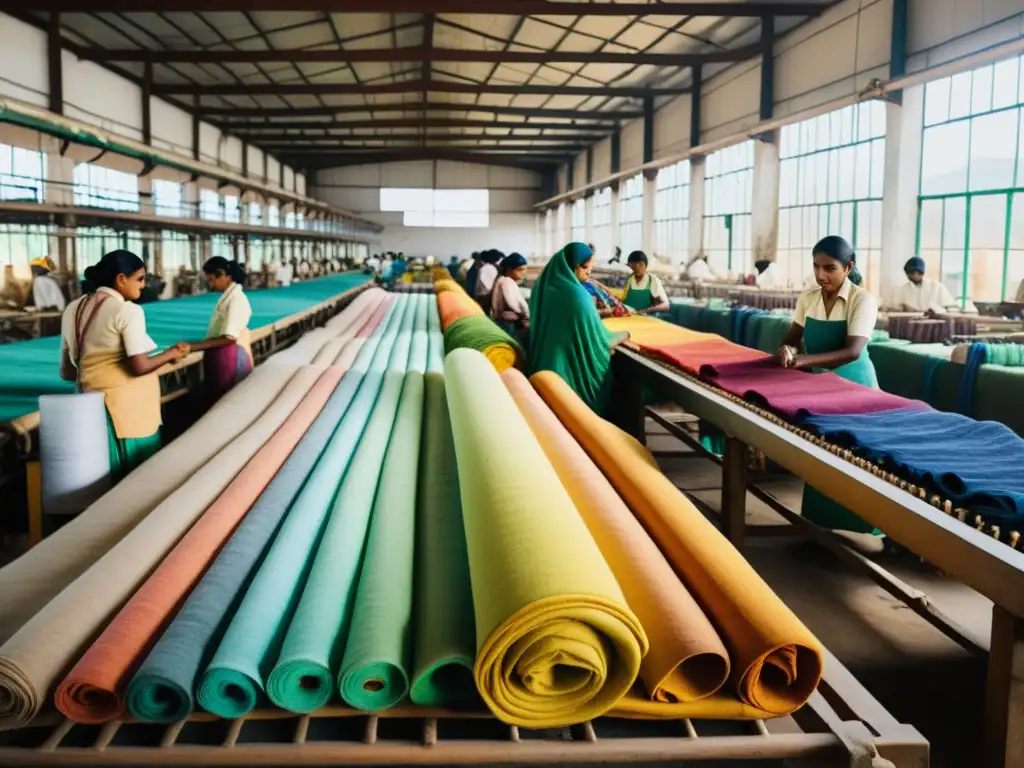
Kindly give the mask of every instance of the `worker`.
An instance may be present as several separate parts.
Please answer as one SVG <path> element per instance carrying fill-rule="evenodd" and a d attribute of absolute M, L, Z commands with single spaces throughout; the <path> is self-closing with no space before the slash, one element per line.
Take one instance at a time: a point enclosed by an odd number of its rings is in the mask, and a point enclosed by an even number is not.
<path fill-rule="evenodd" d="M 907 261 L 903 268 L 907 279 L 898 289 L 894 303 L 897 308 L 904 311 L 941 313 L 961 311 L 959 305 L 943 282 L 925 278 L 926 265 L 924 259 L 915 255 Z"/>
<path fill-rule="evenodd" d="M 481 255 L 481 264 L 477 272 L 475 287 L 473 295 L 486 314 L 490 315 L 493 288 L 498 276 L 498 264 L 505 258 L 505 254 L 492 248 Z"/>
<path fill-rule="evenodd" d="M 245 282 L 245 272 L 238 262 L 230 262 L 223 257 L 213 257 L 204 264 L 203 268 L 210 290 L 222 294 L 215 307 L 204 340 L 189 345 L 195 351 L 204 351 L 203 369 L 207 404 L 211 405 L 251 372 L 253 365 L 248 326 L 252 313 L 251 306 L 243 290 Z"/>
<path fill-rule="evenodd" d="M 274 281 L 277 287 L 287 287 L 291 285 L 294 274 L 292 264 L 282 258 L 276 263 L 274 274 Z"/>
<path fill-rule="evenodd" d="M 522 340 L 529 325 L 529 306 L 519 287 L 519 283 L 524 279 L 527 269 L 527 260 L 519 253 L 512 253 L 500 262 L 499 275 L 494 284 L 491 303 L 491 318 L 514 337 Z"/>
<path fill-rule="evenodd" d="M 453 281 L 458 279 L 461 264 L 458 255 L 452 255 L 446 268 Z"/>
<path fill-rule="evenodd" d="M 391 274 L 391 283 L 402 282 L 404 281 L 404 277 L 409 268 L 409 265 L 403 253 L 399 252 L 393 260 Z"/>
<path fill-rule="evenodd" d="M 691 259 L 686 268 L 686 276 L 692 280 L 699 281 L 706 281 L 715 280 L 716 276 L 707 263 L 707 256 L 704 254 L 698 254 Z"/>
<path fill-rule="evenodd" d="M 782 366 L 815 372 L 830 371 L 846 379 L 867 387 L 878 388 L 877 377 L 867 349 L 878 315 L 877 301 L 869 291 L 860 287 L 861 277 L 856 265 L 856 256 L 850 244 L 841 237 L 832 235 L 823 239 L 812 248 L 814 271 L 818 287 L 802 292 L 798 298 L 791 325 L 777 356 Z M 864 553 L 882 552 L 885 542 L 878 531 L 851 512 L 806 484 L 803 496 L 803 515 L 810 521 L 841 534 Z M 797 353 L 802 341 L 805 353 Z"/>
<path fill-rule="evenodd" d="M 115 483 L 160 449 L 161 399 L 158 369 L 189 354 L 189 346 L 182 341 L 155 356 L 150 354 L 158 347 L 147 334 L 144 310 L 135 303 L 145 284 L 145 265 L 141 258 L 127 250 L 116 250 L 103 256 L 99 263 L 85 269 L 85 278 L 96 290 L 71 302 L 63 314 L 60 374 L 64 380 L 76 382 L 80 392 L 102 392 L 107 410 L 111 475 Z"/>
<path fill-rule="evenodd" d="M 33 278 L 29 300 L 29 304 L 33 306 L 40 311 L 63 311 L 66 306 L 66 300 L 58 283 L 50 275 L 57 267 L 49 257 L 34 258 L 30 263 L 30 267 Z"/>
<path fill-rule="evenodd" d="M 473 252 L 469 266 L 465 274 L 465 280 L 464 287 L 471 296 L 475 295 L 475 290 L 479 269 L 482 263 L 482 254 L 479 252 Z"/>
<path fill-rule="evenodd" d="M 776 288 L 780 286 L 782 282 L 777 264 L 773 261 L 766 259 L 761 259 L 754 262 L 756 273 L 754 282 L 757 287 L 764 288 Z"/>
<path fill-rule="evenodd" d="M 602 323 L 591 294 L 583 287 L 589 278 L 593 262 L 593 251 L 584 243 L 572 242 L 554 255 L 541 272 L 530 296 L 530 330 L 527 360 L 528 374 L 546 370 L 556 372 L 597 414 L 603 414 L 608 406 L 611 392 L 610 361 L 612 347 L 628 338 L 628 334 L 609 334 Z"/>
<path fill-rule="evenodd" d="M 643 251 L 638 250 L 630 253 L 627 259 L 627 265 L 633 273 L 626 281 L 622 302 L 638 314 L 651 314 L 659 312 L 668 312 L 670 308 L 668 296 L 660 279 L 648 271 L 648 258 Z"/>

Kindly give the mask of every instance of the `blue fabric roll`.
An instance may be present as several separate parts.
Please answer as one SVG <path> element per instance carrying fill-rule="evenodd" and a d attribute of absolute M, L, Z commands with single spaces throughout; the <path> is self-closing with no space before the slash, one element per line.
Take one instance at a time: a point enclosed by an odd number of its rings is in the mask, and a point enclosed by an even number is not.
<path fill-rule="evenodd" d="M 933 384 L 936 372 L 942 364 L 947 363 L 947 361 L 940 357 L 934 357 L 928 356 L 925 361 L 922 382 L 922 399 L 927 403 L 933 407 L 938 407 L 933 400 Z"/>
<path fill-rule="evenodd" d="M 111 472 L 107 418 L 103 394 L 98 392 L 70 395 L 44 395 L 39 398 L 40 420 L 39 430 L 43 509 L 47 515 L 78 515 L 110 488 Z"/>
<path fill-rule="evenodd" d="M 963 370 L 957 394 L 957 411 L 964 416 L 971 416 L 974 411 L 973 406 L 974 390 L 979 370 L 986 360 L 987 354 L 987 345 L 980 343 L 974 343 L 969 349 L 966 363 Z"/>
<path fill-rule="evenodd" d="M 215 649 L 225 624 L 225 616 L 232 614 L 254 569 L 270 541 L 355 397 L 389 319 L 385 317 L 361 348 L 358 356 L 321 412 L 270 484 L 236 530 L 131 680 L 127 695 L 128 707 L 137 718 L 150 722 L 174 722 L 184 718 L 195 708 L 193 694 L 198 673 Z"/>
<path fill-rule="evenodd" d="M 957 504 L 980 514 L 986 522 L 1015 527 L 1024 524 L 1024 440 L 1003 424 L 989 421 L 976 421 L 958 414 L 936 411 L 897 410 L 879 413 L 844 416 L 811 416 L 806 425 L 832 441 L 850 448 L 858 455 L 871 460 L 949 498 Z"/>

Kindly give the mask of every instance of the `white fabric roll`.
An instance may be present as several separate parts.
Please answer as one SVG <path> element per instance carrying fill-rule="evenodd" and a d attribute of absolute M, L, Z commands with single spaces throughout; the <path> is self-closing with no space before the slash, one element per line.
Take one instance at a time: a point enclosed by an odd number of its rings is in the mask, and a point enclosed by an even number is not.
<path fill-rule="evenodd" d="M 43 510 L 48 515 L 77 515 L 110 489 L 110 460 L 107 417 L 103 394 L 98 392 L 70 395 L 44 395 L 39 398 L 40 425 L 39 431 Z"/>

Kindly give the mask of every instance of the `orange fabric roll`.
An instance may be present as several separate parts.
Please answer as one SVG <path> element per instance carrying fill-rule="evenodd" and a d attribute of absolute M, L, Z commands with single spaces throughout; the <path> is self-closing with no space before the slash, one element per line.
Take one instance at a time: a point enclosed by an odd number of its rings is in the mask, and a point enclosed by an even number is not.
<path fill-rule="evenodd" d="M 442 331 L 447 329 L 449 325 L 465 316 L 476 314 L 483 314 L 481 307 L 463 291 L 453 291 L 440 292 L 437 296 Z"/>
<path fill-rule="evenodd" d="M 125 706 L 123 693 L 137 662 L 225 542 L 288 457 L 323 408 L 345 373 L 339 368 L 328 366 L 292 413 L 203 514 L 114 618 L 58 687 L 54 698 L 58 709 L 73 721 L 83 723 L 102 723 L 120 716 Z"/>
<path fill-rule="evenodd" d="M 730 679 L 733 692 L 746 704 L 774 715 L 788 714 L 803 705 L 821 681 L 823 653 L 820 643 L 726 539 L 652 463 L 648 451 L 634 439 L 593 413 L 557 375 L 540 371 L 530 381 L 565 426 L 598 465 L 657 544 L 717 628 L 729 650 L 732 666 Z M 691 708 L 701 705 L 661 705 L 639 702 L 648 710 L 659 707 L 680 716 L 698 716 Z M 618 709 L 630 707 L 630 698 L 621 700 Z"/>
<path fill-rule="evenodd" d="M 718 634 L 665 558 L 605 477 L 518 370 L 511 369 L 502 374 L 502 379 L 584 521 L 621 587 L 630 607 L 639 619 L 650 641 L 650 649 L 642 661 L 639 674 L 652 700 L 665 703 L 692 702 L 711 695 L 726 682 L 729 672 L 728 653 Z"/>

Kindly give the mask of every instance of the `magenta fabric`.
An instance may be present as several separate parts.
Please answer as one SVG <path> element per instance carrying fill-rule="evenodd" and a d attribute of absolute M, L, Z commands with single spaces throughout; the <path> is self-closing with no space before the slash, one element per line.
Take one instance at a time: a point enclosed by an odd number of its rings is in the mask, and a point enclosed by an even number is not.
<path fill-rule="evenodd" d="M 724 390 L 753 403 L 769 409 L 797 424 L 810 416 L 866 414 L 892 410 L 932 410 L 925 403 L 900 397 L 848 381 L 833 373 L 811 373 L 783 368 L 771 357 L 760 361 L 724 364 L 716 367 L 714 374 L 708 376 L 708 380 Z"/>
<path fill-rule="evenodd" d="M 682 343 L 643 347 L 648 352 L 673 364 L 694 375 L 715 376 L 720 367 L 757 361 L 770 360 L 771 356 L 758 350 L 744 347 L 717 337 L 711 339 Z"/>
<path fill-rule="evenodd" d="M 247 376 L 252 370 L 252 361 L 247 350 L 235 342 L 226 346 L 204 351 L 203 362 L 204 388 L 209 406 L 215 403 L 237 383 Z"/>

